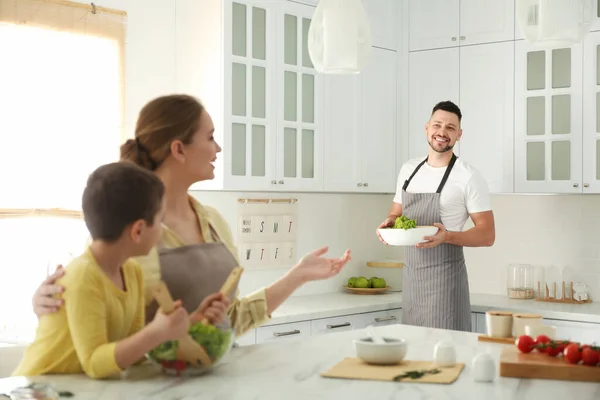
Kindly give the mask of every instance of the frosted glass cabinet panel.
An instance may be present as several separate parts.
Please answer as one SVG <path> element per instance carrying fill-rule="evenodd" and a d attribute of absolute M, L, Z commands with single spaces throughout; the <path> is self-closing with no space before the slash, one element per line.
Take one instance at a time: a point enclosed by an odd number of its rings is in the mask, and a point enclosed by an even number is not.
<path fill-rule="evenodd" d="M 277 157 L 278 169 L 277 184 L 279 190 L 308 190 L 322 188 L 322 169 L 320 163 L 322 151 L 319 106 L 321 102 L 321 79 L 314 68 L 308 52 L 308 32 L 314 7 L 288 2 L 282 4 L 283 13 L 280 20 L 280 31 L 283 39 L 279 54 L 278 72 L 281 83 L 278 90 L 281 100 L 278 105 L 279 113 L 277 132 Z"/>
<path fill-rule="evenodd" d="M 250 2 L 232 2 L 231 47 L 231 100 L 230 107 L 231 145 L 232 153 L 229 168 L 232 177 L 242 179 L 250 186 L 258 188 L 267 188 L 271 186 L 271 174 L 274 152 L 272 144 L 275 125 L 275 114 L 270 104 L 273 81 L 273 70 L 276 62 L 274 54 L 275 42 L 266 34 L 273 28 L 276 17 L 274 9 L 257 6 Z"/>
<path fill-rule="evenodd" d="M 515 191 L 521 193 L 581 193 L 582 179 L 581 153 L 582 149 L 582 81 L 581 77 L 582 65 L 582 47 L 542 49 L 530 45 L 525 41 L 517 41 L 515 52 Z M 594 71 L 593 79 L 597 78 Z"/>
<path fill-rule="evenodd" d="M 584 86 L 583 99 L 583 191 L 585 193 L 600 193 L 600 56 L 600 32 L 592 32 L 584 39 L 584 45 L 583 86 Z"/>

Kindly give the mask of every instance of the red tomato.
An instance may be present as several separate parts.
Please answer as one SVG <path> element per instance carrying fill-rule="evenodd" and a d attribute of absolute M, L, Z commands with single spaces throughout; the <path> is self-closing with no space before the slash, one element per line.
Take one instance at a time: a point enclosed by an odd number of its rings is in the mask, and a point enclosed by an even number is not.
<path fill-rule="evenodd" d="M 597 365 L 600 360 L 600 356 L 598 351 L 597 350 L 589 346 L 585 348 L 584 347 L 581 353 L 581 357 L 583 364 L 591 366 L 593 366 Z"/>
<path fill-rule="evenodd" d="M 534 347 L 534 339 L 527 335 L 521 335 L 516 341 L 517 348 L 523 353 L 528 353 L 532 351 Z"/>
<path fill-rule="evenodd" d="M 582 352 L 581 351 L 578 344 L 576 343 L 570 343 L 565 349 L 563 353 L 566 360 L 571 364 L 578 364 L 581 359 Z"/>
<path fill-rule="evenodd" d="M 555 357 L 560 354 L 561 354 L 561 348 L 557 345 L 552 343 L 548 343 L 545 348 L 544 350 L 546 354 L 547 354 L 550 356 Z"/>
<path fill-rule="evenodd" d="M 538 348 L 538 351 L 543 352 L 547 343 L 551 342 L 551 340 L 548 336 L 544 335 L 539 335 L 535 340 L 535 347 Z"/>

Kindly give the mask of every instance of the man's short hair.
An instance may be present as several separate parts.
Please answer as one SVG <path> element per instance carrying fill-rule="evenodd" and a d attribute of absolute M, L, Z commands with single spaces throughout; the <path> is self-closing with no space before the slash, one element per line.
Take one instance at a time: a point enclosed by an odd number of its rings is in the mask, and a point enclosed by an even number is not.
<path fill-rule="evenodd" d="M 139 220 L 143 219 L 149 226 L 153 225 L 156 215 L 160 210 L 165 189 L 163 183 L 155 174 L 129 162 L 116 162 L 100 166 L 89 176 L 82 198 L 82 205 L 84 220 L 93 240 L 102 240 L 108 242 L 113 242 L 119 239 L 127 226 Z"/>
<path fill-rule="evenodd" d="M 432 115 L 438 110 L 440 110 L 455 114 L 458 118 L 460 123 L 462 119 L 462 114 L 460 108 L 455 104 L 451 101 L 444 101 L 437 103 L 433 108 L 431 115 Z"/>

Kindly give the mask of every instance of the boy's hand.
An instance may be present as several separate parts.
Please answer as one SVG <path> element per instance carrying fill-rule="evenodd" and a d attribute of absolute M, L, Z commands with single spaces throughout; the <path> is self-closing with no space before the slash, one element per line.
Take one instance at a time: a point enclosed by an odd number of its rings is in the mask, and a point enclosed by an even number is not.
<path fill-rule="evenodd" d="M 152 320 L 151 325 L 157 335 L 162 338 L 162 341 L 179 340 L 187 334 L 190 326 L 190 319 L 185 309 L 181 305 L 180 301 L 175 301 L 175 310 L 167 316 L 162 310 L 159 309 L 154 319 Z"/>
<path fill-rule="evenodd" d="M 204 318 L 206 317 L 210 323 L 214 325 L 223 322 L 227 314 L 227 311 L 231 303 L 229 299 L 223 293 L 215 293 L 206 297 L 199 306 L 190 316 L 192 323 L 200 322 Z"/>

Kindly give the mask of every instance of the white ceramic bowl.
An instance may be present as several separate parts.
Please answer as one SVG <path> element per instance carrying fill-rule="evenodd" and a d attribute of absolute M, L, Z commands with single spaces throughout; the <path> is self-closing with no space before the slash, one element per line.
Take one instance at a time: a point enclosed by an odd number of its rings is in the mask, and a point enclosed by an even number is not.
<path fill-rule="evenodd" d="M 378 229 L 378 231 L 385 242 L 393 246 L 413 246 L 417 244 L 425 242 L 424 237 L 434 235 L 438 232 L 438 228 L 433 226 L 419 226 L 415 228 L 406 230 L 402 229 L 387 228 Z"/>
<path fill-rule="evenodd" d="M 370 337 L 365 337 L 354 341 L 357 357 L 363 361 L 370 364 L 385 365 L 390 365 L 397 364 L 403 361 L 406 355 L 407 349 L 407 344 L 406 339 L 383 337 L 385 343 L 376 345 Z"/>

